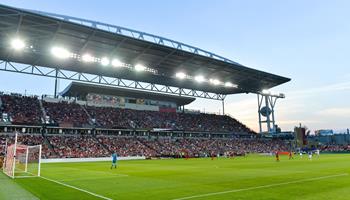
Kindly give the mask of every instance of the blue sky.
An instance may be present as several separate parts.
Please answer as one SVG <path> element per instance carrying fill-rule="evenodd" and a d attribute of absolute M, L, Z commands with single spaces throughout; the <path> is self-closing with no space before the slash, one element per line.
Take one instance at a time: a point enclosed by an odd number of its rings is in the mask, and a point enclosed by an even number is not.
<path fill-rule="evenodd" d="M 243 1 L 227 0 L 149 0 L 145 1 L 135 0 L 116 1 L 110 0 L 93 1 L 89 0 L 78 0 L 74 1 L 64 0 L 37 1 L 31 0 L 2 0 L 1 3 L 17 7 L 39 10 L 84 18 L 122 26 L 166 37 L 208 50 L 250 67 L 274 73 L 292 78 L 291 82 L 273 89 L 273 91 L 286 93 L 287 98 L 277 102 L 276 118 L 279 125 L 285 130 L 290 130 L 300 122 L 313 130 L 328 128 L 342 130 L 350 127 L 350 12 L 350 1 L 295 0 L 289 1 L 268 0 L 264 1 L 254 0 Z M 53 94 L 53 80 L 51 79 L 0 72 L 0 91 L 26 92 L 33 94 Z M 257 130 L 257 104 L 256 95 L 248 94 L 229 96 L 226 100 L 226 112 Z M 221 102 L 199 100 L 187 107 L 211 112 L 218 112 L 221 107 Z M 63 89 L 67 82 L 62 80 L 59 87 Z"/>

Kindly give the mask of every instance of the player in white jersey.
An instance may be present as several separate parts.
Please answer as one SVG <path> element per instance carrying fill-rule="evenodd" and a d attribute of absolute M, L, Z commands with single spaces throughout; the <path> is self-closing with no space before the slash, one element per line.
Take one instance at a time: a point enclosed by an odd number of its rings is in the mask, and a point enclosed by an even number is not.
<path fill-rule="evenodd" d="M 309 150 L 308 155 L 309 160 L 312 160 L 312 151 L 310 151 Z"/>
<path fill-rule="evenodd" d="M 320 150 L 318 148 L 315 152 L 315 153 L 317 157 L 318 159 L 320 155 Z"/>

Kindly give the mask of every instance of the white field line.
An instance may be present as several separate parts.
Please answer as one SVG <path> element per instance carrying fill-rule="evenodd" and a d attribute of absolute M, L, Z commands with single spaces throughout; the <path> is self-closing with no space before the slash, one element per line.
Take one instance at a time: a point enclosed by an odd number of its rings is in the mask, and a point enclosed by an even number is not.
<path fill-rule="evenodd" d="M 32 178 L 36 176 L 15 176 L 16 180 L 18 178 Z"/>
<path fill-rule="evenodd" d="M 109 200 L 113 200 L 113 199 L 97 194 L 83 189 L 73 186 L 60 182 L 55 180 L 40 176 L 40 178 L 41 178 L 45 180 L 53 182 L 67 187 L 72 188 L 77 190 L 91 195 L 102 199 Z"/>
<path fill-rule="evenodd" d="M 116 175 L 112 175 L 108 177 L 92 178 L 78 178 L 62 179 L 57 181 L 61 181 L 66 182 L 73 181 L 85 181 L 92 180 L 107 179 L 111 179 L 121 177 L 128 177 L 128 175 L 124 174 L 114 174 Z"/>
<path fill-rule="evenodd" d="M 209 193 L 191 196 L 184 197 L 180 198 L 172 199 L 175 200 L 184 200 L 198 198 L 212 196 L 230 193 L 234 193 L 239 192 L 253 190 L 265 188 L 269 188 L 271 187 L 287 185 L 291 184 L 300 183 L 306 182 L 319 180 L 332 178 L 344 176 L 348 176 L 350 174 L 346 173 L 342 173 L 344 174 L 338 174 L 326 176 L 317 177 L 313 178 L 304 179 L 293 181 L 279 183 L 264 185 L 253 187 L 238 189 L 230 190 L 219 192 Z"/>

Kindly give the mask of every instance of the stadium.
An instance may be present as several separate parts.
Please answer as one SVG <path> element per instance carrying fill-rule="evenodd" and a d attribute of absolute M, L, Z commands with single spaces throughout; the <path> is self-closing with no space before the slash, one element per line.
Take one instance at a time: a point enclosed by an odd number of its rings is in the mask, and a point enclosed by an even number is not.
<path fill-rule="evenodd" d="M 0 199 L 166 199 L 173 200 L 196 199 L 350 199 L 350 187 L 349 164 L 350 140 L 349 133 L 337 136 L 310 136 L 306 127 L 298 126 L 291 132 L 281 130 L 275 117 L 277 100 L 288 98 L 282 93 L 273 93 L 271 89 L 290 82 L 291 78 L 255 69 L 194 46 L 152 34 L 106 23 L 42 11 L 24 9 L 0 4 L 0 73 L 49 78 L 54 80 L 53 95 L 31 95 L 5 91 L 0 92 L 0 148 L 2 169 Z M 238 94 L 253 94 L 257 96 L 258 131 L 252 129 L 238 119 L 225 112 L 226 97 Z M 221 102 L 221 114 L 207 113 L 185 108 L 197 99 L 204 99 Z M 69 85 L 59 90 L 59 80 L 69 81 Z"/>

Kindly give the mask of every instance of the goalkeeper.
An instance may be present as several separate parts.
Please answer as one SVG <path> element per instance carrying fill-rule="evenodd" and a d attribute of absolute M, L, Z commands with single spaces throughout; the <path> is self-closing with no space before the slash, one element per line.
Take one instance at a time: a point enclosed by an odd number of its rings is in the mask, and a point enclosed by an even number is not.
<path fill-rule="evenodd" d="M 115 151 L 112 155 L 112 161 L 111 170 L 114 166 L 115 169 L 117 166 L 117 155 Z"/>

